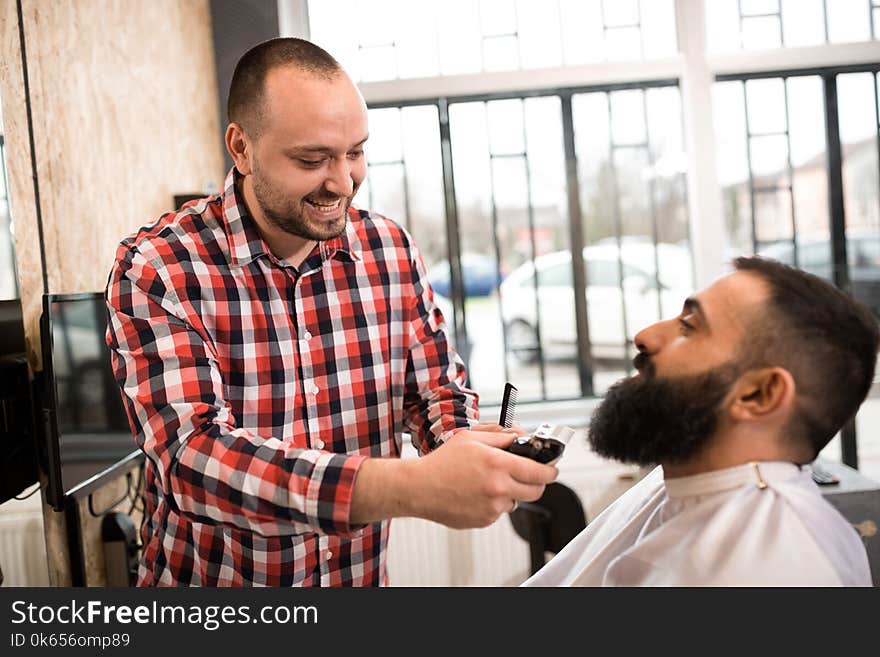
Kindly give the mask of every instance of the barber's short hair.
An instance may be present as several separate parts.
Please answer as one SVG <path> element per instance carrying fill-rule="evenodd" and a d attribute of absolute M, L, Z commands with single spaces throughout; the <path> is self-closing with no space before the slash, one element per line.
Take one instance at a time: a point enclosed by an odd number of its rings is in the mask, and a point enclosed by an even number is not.
<path fill-rule="evenodd" d="M 264 93 L 267 74 L 275 68 L 286 66 L 294 67 L 312 75 L 330 80 L 342 72 L 342 67 L 329 53 L 309 41 L 297 38 L 276 38 L 261 43 L 248 50 L 238 61 L 232 77 L 227 104 L 228 121 L 238 123 L 250 135 L 257 136 L 262 128 L 262 122 L 265 116 L 265 102 Z"/>
<path fill-rule="evenodd" d="M 821 278 L 770 259 L 744 256 L 733 260 L 736 270 L 756 274 L 768 285 L 769 301 L 754 321 L 755 333 L 748 338 L 755 365 L 784 367 L 792 374 L 796 385 L 796 409 L 787 431 L 793 439 L 807 440 L 815 457 L 856 412 L 868 393 L 873 381 L 880 337 L 877 320 L 866 307 Z"/>

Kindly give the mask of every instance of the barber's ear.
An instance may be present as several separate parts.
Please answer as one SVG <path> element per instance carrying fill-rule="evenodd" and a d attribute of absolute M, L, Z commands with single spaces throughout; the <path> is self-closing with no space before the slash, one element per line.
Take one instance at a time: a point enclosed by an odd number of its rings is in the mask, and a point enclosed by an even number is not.
<path fill-rule="evenodd" d="M 741 376 L 734 387 L 734 396 L 730 410 L 731 416 L 734 420 L 746 421 L 763 419 L 777 412 L 789 409 L 794 404 L 796 388 L 794 380 L 789 370 L 779 367 L 752 370 Z"/>
<path fill-rule="evenodd" d="M 251 158 L 251 144 L 240 125 L 233 122 L 228 125 L 225 135 L 225 142 L 227 150 L 232 158 L 237 169 L 243 175 L 249 175 L 252 173 Z"/>

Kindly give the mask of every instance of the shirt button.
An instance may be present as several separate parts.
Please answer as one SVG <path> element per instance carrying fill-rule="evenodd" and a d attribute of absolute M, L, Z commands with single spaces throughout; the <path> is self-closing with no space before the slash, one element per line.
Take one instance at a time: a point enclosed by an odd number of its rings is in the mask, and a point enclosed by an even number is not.
<path fill-rule="evenodd" d="M 304 340 L 308 341 L 312 339 L 313 335 L 309 332 L 307 330 L 303 336 Z"/>
<path fill-rule="evenodd" d="M 310 393 L 313 395 L 317 395 L 319 392 L 319 388 L 315 385 L 313 384 L 311 388 Z"/>
<path fill-rule="evenodd" d="M 328 560 L 332 559 L 333 555 L 333 552 L 331 551 L 327 551 L 325 556 L 327 560 Z"/>
<path fill-rule="evenodd" d="M 314 444 L 318 449 L 322 449 L 325 445 L 324 441 L 320 439 L 314 440 Z"/>

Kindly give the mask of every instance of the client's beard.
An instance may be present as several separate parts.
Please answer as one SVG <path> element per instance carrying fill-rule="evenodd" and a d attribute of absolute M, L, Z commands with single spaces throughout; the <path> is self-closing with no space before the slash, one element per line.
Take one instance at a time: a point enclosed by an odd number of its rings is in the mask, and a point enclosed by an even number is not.
<path fill-rule="evenodd" d="M 730 363 L 715 368 L 705 373 L 669 378 L 657 378 L 647 358 L 641 353 L 635 362 L 644 375 L 622 379 L 609 388 L 604 399 L 593 413 L 588 431 L 588 440 L 593 450 L 600 455 L 623 462 L 644 465 L 683 463 L 697 455 L 708 443 L 716 430 L 721 403 L 739 374 L 739 367 Z"/>

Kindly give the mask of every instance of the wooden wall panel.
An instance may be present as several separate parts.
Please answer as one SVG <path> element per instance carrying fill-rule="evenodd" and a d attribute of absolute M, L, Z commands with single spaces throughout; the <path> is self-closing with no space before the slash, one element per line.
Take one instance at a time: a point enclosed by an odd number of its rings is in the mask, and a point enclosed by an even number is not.
<path fill-rule="evenodd" d="M 208 0 L 154 0 L 148 3 L 104 0 L 78 0 L 71 2 L 22 1 L 36 157 L 49 292 L 102 291 L 120 238 L 172 208 L 174 194 L 197 192 L 221 185 L 224 172 L 217 136 L 220 132 Z M 31 318 L 33 298 L 42 292 L 34 217 L 15 217 L 22 295 Z M 15 172 L 26 184 L 11 184 L 13 209 L 18 214 L 19 196 L 30 181 L 30 162 L 24 171 L 17 166 Z M 6 129 L 11 140 L 22 141 L 20 121 Z M 20 99 L 3 95 L 4 109 Z M 15 1 L 7 0 L 7 13 L 15 11 Z M 15 157 L 17 165 L 27 158 Z"/>
<path fill-rule="evenodd" d="M 28 338 L 29 357 L 32 365 L 36 365 L 39 361 L 38 333 L 42 286 L 42 269 L 39 246 L 26 109 L 16 0 L 0 0 L 0 101 L 3 107 L 3 126 L 6 152 L 11 214 L 15 223 L 15 248 L 18 269 L 17 273 Z"/>
<path fill-rule="evenodd" d="M 39 320 L 45 273 L 48 293 L 103 291 L 119 240 L 172 208 L 174 194 L 201 192 L 221 185 L 224 177 L 209 4 L 207 0 L 67 0 L 63 1 L 21 0 L 21 23 L 16 0 L 0 0 L 0 100 L 3 110 L 20 291 L 25 315 L 29 357 L 34 370 L 39 369 Z M 63 514 L 44 509 L 51 582 L 57 584 L 71 583 Z M 86 582 L 97 585 L 103 581 L 99 534 L 100 520 L 85 515 L 81 527 L 87 567 Z M 33 153 L 29 141 L 19 26 L 23 26 L 33 128 Z M 112 482 L 100 496 L 113 499 L 125 482 Z M 46 267 L 40 253 L 38 211 L 41 216 Z M 39 204 L 35 198 L 32 161 L 36 162 Z"/>

